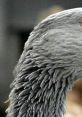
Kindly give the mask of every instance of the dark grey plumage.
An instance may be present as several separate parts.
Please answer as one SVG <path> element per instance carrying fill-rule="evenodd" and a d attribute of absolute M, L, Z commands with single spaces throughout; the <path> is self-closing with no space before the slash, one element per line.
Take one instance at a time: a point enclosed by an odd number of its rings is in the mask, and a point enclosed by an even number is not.
<path fill-rule="evenodd" d="M 66 99 L 66 95 L 69 90 L 73 85 L 76 80 L 82 76 L 82 27 L 79 23 L 82 17 L 82 8 L 78 8 L 74 9 L 66 10 L 56 14 L 54 14 L 48 17 L 39 24 L 34 29 L 30 35 L 27 42 L 25 44 L 24 50 L 16 67 L 14 72 L 14 76 L 15 78 L 11 86 L 12 90 L 9 96 L 10 104 L 7 110 L 7 117 L 62 117 L 65 111 L 64 107 L 64 103 Z"/>

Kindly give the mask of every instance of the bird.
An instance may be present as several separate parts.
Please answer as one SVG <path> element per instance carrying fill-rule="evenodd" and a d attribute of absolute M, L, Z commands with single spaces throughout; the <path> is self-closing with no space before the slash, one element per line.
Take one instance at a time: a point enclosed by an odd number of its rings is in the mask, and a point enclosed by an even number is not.
<path fill-rule="evenodd" d="M 75 8 L 69 9 L 53 14 L 49 16 L 43 20 L 36 26 L 35 26 L 33 30 L 30 34 L 27 41 L 25 43 L 23 51 L 17 64 L 14 71 L 14 79 L 10 86 L 11 87 L 11 91 L 9 95 L 9 105 L 6 111 L 7 113 L 7 117 L 64 117 L 65 115 L 66 110 L 65 110 L 67 95 L 74 85 L 82 76 L 82 9 L 80 6 L 79 8 Z"/>

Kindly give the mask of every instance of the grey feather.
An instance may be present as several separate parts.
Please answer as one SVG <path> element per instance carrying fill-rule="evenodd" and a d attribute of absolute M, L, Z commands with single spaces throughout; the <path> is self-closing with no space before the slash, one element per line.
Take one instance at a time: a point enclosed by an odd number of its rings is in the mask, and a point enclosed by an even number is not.
<path fill-rule="evenodd" d="M 75 8 L 77 9 L 72 9 L 63 11 L 52 15 L 43 20 L 42 22 L 37 25 L 31 33 L 26 43 L 25 42 L 24 50 L 14 71 L 14 76 L 15 78 L 11 86 L 12 89 L 9 96 L 10 103 L 8 108 L 7 111 L 7 117 L 61 117 L 63 116 L 65 112 L 64 105 L 66 99 L 66 95 L 68 92 L 72 87 L 75 81 L 77 81 L 82 75 L 82 27 L 79 23 L 79 22 L 82 17 L 82 8 Z"/>

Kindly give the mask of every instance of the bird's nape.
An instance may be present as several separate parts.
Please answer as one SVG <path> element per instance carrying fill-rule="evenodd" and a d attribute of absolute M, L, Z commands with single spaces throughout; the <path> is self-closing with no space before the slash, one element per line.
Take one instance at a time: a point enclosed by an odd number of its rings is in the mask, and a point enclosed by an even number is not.
<path fill-rule="evenodd" d="M 79 23 L 80 19 L 82 19 L 82 8 L 75 8 L 77 9 L 66 10 L 56 14 L 50 16 L 44 20 L 39 24 L 34 29 L 30 35 L 27 42 L 25 44 L 24 50 L 15 69 L 14 76 L 15 78 L 11 86 L 12 89 L 9 96 L 10 104 L 7 110 L 7 117 L 62 117 L 65 112 L 64 105 L 64 103 L 66 99 L 66 95 L 68 92 L 72 87 L 74 83 L 78 78 L 82 76 L 82 38 L 81 40 L 82 34 L 82 27 Z"/>

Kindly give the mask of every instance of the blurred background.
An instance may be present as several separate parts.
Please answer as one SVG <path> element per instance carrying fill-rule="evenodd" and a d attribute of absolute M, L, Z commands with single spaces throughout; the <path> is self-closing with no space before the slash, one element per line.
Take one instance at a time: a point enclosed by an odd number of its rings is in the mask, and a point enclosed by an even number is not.
<path fill-rule="evenodd" d="M 32 30 L 35 25 L 47 16 L 53 13 L 58 12 L 62 10 L 77 7 L 82 7 L 82 1 L 80 0 L 0 0 L 0 117 L 5 117 L 5 109 L 6 109 L 8 105 L 4 103 L 8 98 L 8 95 L 10 91 L 10 83 L 12 82 L 13 78 L 12 72 L 19 58 L 22 51 L 23 51 L 23 47 L 25 42 L 28 38 L 29 34 Z M 75 114 L 76 115 L 77 113 L 77 117 L 81 117 L 82 116 L 82 94 L 82 80 L 78 82 L 77 82 L 73 90 L 68 96 L 67 111 L 69 113 Z M 66 116 L 69 117 L 71 117 L 70 116 L 70 114 Z M 75 116 L 71 116 L 72 117 L 74 117 Z M 80 115 L 81 113 L 81 116 Z"/>

